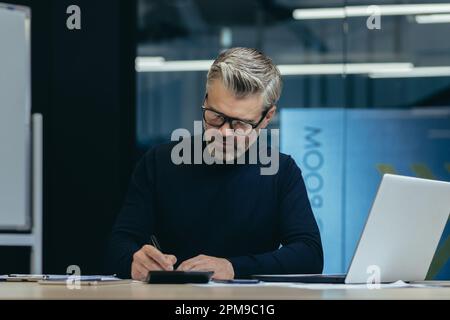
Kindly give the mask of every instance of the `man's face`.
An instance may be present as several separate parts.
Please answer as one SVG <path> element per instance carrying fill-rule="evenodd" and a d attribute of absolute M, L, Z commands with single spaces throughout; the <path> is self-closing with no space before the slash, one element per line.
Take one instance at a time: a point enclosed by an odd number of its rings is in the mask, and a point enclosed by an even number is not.
<path fill-rule="evenodd" d="M 262 119 L 257 128 L 250 134 L 244 137 L 237 135 L 230 130 L 230 125 L 227 121 L 219 128 L 211 126 L 204 122 L 205 129 L 217 129 L 220 133 L 222 139 L 216 140 L 208 146 L 223 152 L 219 157 L 225 160 L 230 160 L 243 154 L 256 139 L 259 129 L 265 128 L 268 124 L 273 116 L 276 108 L 273 106 L 266 114 L 263 119 L 264 112 L 262 95 L 258 94 L 242 98 L 235 97 L 233 93 L 226 88 L 220 80 L 215 80 L 210 85 L 207 98 L 204 103 L 204 106 L 226 116 L 251 123 L 256 124 Z"/>

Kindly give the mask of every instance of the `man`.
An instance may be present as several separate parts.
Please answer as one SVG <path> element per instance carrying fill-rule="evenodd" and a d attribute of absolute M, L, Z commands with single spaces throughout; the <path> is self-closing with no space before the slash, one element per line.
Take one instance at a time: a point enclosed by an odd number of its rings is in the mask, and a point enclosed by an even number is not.
<path fill-rule="evenodd" d="M 127 197 L 112 233 L 108 262 L 109 270 L 124 278 L 144 280 L 150 270 L 212 270 L 216 279 L 244 278 L 254 274 L 309 273 L 322 273 L 323 255 L 319 231 L 312 212 L 300 170 L 291 157 L 280 153 L 278 171 L 272 175 L 262 175 L 260 170 L 261 164 L 219 164 L 173 164 L 172 153 L 175 142 L 151 148 L 139 162 L 132 176 Z M 204 130 L 217 129 L 222 138 L 206 143 L 205 148 L 214 147 L 209 151 L 212 156 L 227 161 L 244 156 L 257 139 L 253 138 L 266 127 L 274 116 L 282 85 L 279 71 L 269 58 L 256 50 L 245 48 L 232 48 L 220 54 L 208 71 L 203 114 Z M 151 235 L 156 235 L 160 245 L 161 251 L 150 244 Z M 245 137 L 243 145 L 230 143 L 236 140 L 238 136 Z"/>

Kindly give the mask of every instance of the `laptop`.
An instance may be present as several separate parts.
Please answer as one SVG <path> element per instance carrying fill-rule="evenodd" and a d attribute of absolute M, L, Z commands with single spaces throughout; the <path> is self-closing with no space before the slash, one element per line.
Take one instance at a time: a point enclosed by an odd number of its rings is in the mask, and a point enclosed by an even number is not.
<path fill-rule="evenodd" d="M 384 174 L 380 184 L 361 236 L 346 274 L 335 274 L 331 275 L 317 274 L 256 275 L 251 277 L 263 281 L 274 282 L 331 283 L 345 283 L 350 284 L 367 283 L 376 271 L 379 282 L 386 283 L 400 280 L 407 281 L 424 281 L 450 213 L 450 183 L 446 182 L 388 174 Z"/>

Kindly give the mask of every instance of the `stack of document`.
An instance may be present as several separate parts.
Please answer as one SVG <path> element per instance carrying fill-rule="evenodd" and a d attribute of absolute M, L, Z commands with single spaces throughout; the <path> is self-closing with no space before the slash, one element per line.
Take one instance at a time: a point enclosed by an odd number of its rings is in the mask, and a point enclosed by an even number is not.
<path fill-rule="evenodd" d="M 17 282 L 37 282 L 37 281 L 45 279 L 46 276 L 47 278 L 47 275 L 35 274 L 11 274 L 7 275 L 1 275 L 0 277 L 0 281 Z"/>
<path fill-rule="evenodd" d="M 114 276 L 94 275 L 55 275 L 33 274 L 12 274 L 0 276 L 0 281 L 15 282 L 37 282 L 40 284 L 67 285 L 96 285 L 111 284 L 128 283 L 132 280 L 125 280 L 118 278 Z"/>

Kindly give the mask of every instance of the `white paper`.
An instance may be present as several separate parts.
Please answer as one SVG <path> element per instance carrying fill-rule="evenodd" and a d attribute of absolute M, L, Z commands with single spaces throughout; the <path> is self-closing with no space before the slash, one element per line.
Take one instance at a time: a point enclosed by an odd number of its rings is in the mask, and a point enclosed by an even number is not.
<path fill-rule="evenodd" d="M 211 282 L 207 284 L 196 284 L 193 286 L 206 287 L 275 287 L 273 286 L 281 287 L 285 287 L 303 289 L 319 290 L 334 289 L 369 289 L 369 286 L 366 284 L 333 284 L 315 283 L 315 284 L 280 282 L 261 282 L 257 284 L 231 284 Z M 424 284 L 410 284 L 400 280 L 392 283 L 383 284 L 379 284 L 379 289 L 404 288 L 422 288 L 428 286 Z M 374 283 L 371 288 L 375 288 Z"/>

